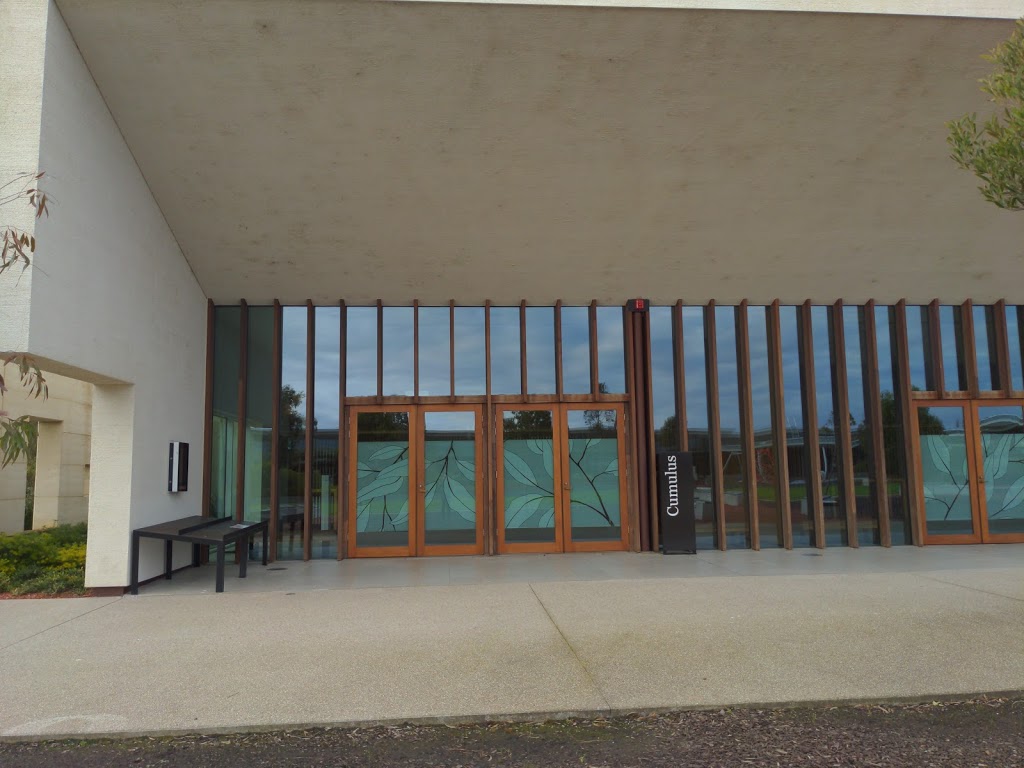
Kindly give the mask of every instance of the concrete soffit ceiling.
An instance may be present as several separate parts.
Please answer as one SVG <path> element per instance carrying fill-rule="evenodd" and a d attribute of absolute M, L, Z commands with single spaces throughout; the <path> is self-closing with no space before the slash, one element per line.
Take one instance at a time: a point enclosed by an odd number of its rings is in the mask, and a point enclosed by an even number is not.
<path fill-rule="evenodd" d="M 955 298 L 995 299 L 1017 275 L 1019 233 L 1008 219 L 998 216 L 947 158 L 944 121 L 987 106 L 976 85 L 988 66 L 979 58 L 1013 28 L 1009 20 L 900 16 L 442 2 L 243 0 L 185 4 L 174 0 L 57 0 L 60 9 L 130 148 L 205 292 L 217 302 L 329 302 L 448 303 L 516 302 L 618 303 L 635 294 L 665 300 L 771 301 Z M 853 6 L 952 14 L 966 2 L 821 3 L 821 11 Z M 980 1 L 969 5 L 1008 14 L 1014 4 Z"/>

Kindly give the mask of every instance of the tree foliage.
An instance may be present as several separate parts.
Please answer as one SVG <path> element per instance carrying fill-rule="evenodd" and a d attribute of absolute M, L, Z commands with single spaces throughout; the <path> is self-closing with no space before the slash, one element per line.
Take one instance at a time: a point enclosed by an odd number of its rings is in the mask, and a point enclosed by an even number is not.
<path fill-rule="evenodd" d="M 30 397 L 45 399 L 48 395 L 47 383 L 39 367 L 29 355 L 8 352 L 0 354 L 0 468 L 4 468 L 30 452 L 35 434 L 35 425 L 29 417 L 11 418 L 3 406 L 4 395 L 8 392 L 8 367 L 14 368 L 20 385 Z M 36 220 L 48 214 L 49 197 L 38 187 L 44 173 L 20 174 L 0 187 L 0 208 L 18 203 L 30 205 Z M 19 227 L 0 224 L 0 274 L 19 266 L 24 270 L 31 266 L 36 246 L 35 237 Z"/>
<path fill-rule="evenodd" d="M 1024 19 L 1020 19 L 1012 36 L 982 58 L 995 63 L 994 73 L 981 80 L 981 89 L 1002 109 L 980 125 L 976 114 L 970 114 L 948 123 L 949 133 L 948 142 L 952 149 L 952 159 L 963 169 L 972 171 L 982 182 L 979 188 L 986 199 L 1003 209 L 1020 211 L 1024 209 Z"/>

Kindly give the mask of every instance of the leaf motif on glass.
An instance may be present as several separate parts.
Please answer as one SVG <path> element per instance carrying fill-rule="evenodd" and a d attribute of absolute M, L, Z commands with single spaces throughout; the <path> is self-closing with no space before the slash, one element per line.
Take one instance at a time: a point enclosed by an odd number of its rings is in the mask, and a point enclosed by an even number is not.
<path fill-rule="evenodd" d="M 474 496 L 460 483 L 449 476 L 443 483 L 443 491 L 450 509 L 467 521 L 475 522 L 476 516 Z"/>
<path fill-rule="evenodd" d="M 507 506 L 505 517 L 505 528 L 525 527 L 531 516 L 536 512 L 545 496 L 540 494 L 528 494 L 516 498 Z"/>
<path fill-rule="evenodd" d="M 548 528 L 553 527 L 554 515 L 554 509 L 553 509 L 543 515 L 537 525 L 538 528 Z"/>
<path fill-rule="evenodd" d="M 391 465 L 380 471 L 374 480 L 359 488 L 357 499 L 363 501 L 390 494 L 400 489 L 408 479 L 408 461 L 404 460 Z"/>
<path fill-rule="evenodd" d="M 929 436 L 927 439 L 928 449 L 934 466 L 938 469 L 951 472 L 951 460 L 950 453 L 943 436 Z"/>
<path fill-rule="evenodd" d="M 384 461 L 397 458 L 406 450 L 406 446 L 402 445 L 390 445 L 379 449 L 369 456 L 367 460 L 369 462 Z"/>
<path fill-rule="evenodd" d="M 505 468 L 513 478 L 522 484 L 537 486 L 536 476 L 524 459 L 512 452 L 506 450 L 505 455 Z"/>
<path fill-rule="evenodd" d="M 543 462 L 543 466 L 549 478 L 553 478 L 553 460 L 552 445 L 550 440 L 544 440 L 541 447 L 541 451 Z"/>
<path fill-rule="evenodd" d="M 1024 500 L 1024 475 L 1012 483 L 1007 491 L 1002 503 L 999 511 L 989 516 L 994 517 L 1007 510 L 1011 510 L 1021 505 Z"/>

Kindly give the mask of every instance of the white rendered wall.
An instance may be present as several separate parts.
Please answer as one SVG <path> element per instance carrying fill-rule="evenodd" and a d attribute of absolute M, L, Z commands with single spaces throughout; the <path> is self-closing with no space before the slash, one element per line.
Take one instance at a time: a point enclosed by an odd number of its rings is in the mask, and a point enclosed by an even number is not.
<path fill-rule="evenodd" d="M 178 440 L 190 442 L 197 458 L 202 456 L 206 301 L 99 92 L 56 6 L 51 3 L 46 39 L 39 163 L 49 176 L 49 190 L 56 201 L 49 218 L 37 223 L 39 258 L 47 267 L 33 275 L 29 348 L 35 354 L 94 382 L 88 547 L 86 582 L 90 587 L 127 585 L 131 529 L 156 522 L 201 512 L 201 458 L 193 461 L 190 491 L 172 496 L 166 489 L 168 442 Z M 158 545 L 144 550 L 142 578 L 156 574 L 161 567 Z M 183 546 L 180 560 L 188 560 Z"/>

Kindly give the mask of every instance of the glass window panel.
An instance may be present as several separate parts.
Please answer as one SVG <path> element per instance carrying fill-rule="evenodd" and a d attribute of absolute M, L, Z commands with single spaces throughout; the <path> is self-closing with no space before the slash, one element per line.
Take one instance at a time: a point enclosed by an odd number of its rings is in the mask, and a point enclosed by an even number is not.
<path fill-rule="evenodd" d="M 939 309 L 942 354 L 945 389 L 949 391 L 964 391 L 968 389 L 967 374 L 964 353 L 962 315 L 961 306 L 942 305 Z"/>
<path fill-rule="evenodd" d="M 672 308 L 665 306 L 655 306 L 650 308 L 651 360 L 651 370 L 653 402 L 652 417 L 655 433 L 655 443 L 656 451 L 679 451 L 678 432 L 678 421 L 676 411 L 673 334 L 672 329 Z"/>
<path fill-rule="evenodd" d="M 895 350 L 896 350 L 894 313 L 894 307 L 876 306 L 875 311 L 877 353 L 881 399 L 882 425 L 891 538 L 892 545 L 910 544 L 911 540 L 909 499 L 907 493 L 907 479 L 904 450 L 905 440 L 902 418 L 903 405 L 896 396 L 898 389 L 896 375 Z"/>
<path fill-rule="evenodd" d="M 213 411 L 211 429 L 211 490 L 207 514 L 214 517 L 235 516 L 236 506 L 239 414 L 238 409 L 238 397 L 240 370 L 240 334 L 241 308 L 237 306 L 214 308 L 214 319 Z"/>
<path fill-rule="evenodd" d="M 505 395 L 521 394 L 521 366 L 520 307 L 492 307 L 490 311 L 491 378 L 492 394 Z"/>
<path fill-rule="evenodd" d="M 477 523 L 478 508 L 476 474 L 476 414 L 472 412 L 428 412 L 424 413 L 424 524 L 426 545 L 476 545 Z"/>
<path fill-rule="evenodd" d="M 555 368 L 554 307 L 526 307 L 527 372 L 528 394 L 550 394 L 556 392 Z"/>
<path fill-rule="evenodd" d="M 346 312 L 346 396 L 350 397 L 373 396 L 377 395 L 377 307 L 347 307 Z"/>
<path fill-rule="evenodd" d="M 419 341 L 419 396 L 447 396 L 451 394 L 450 325 L 450 307 L 420 307 L 418 323 Z"/>
<path fill-rule="evenodd" d="M 804 398 L 800 372 L 800 341 L 798 323 L 798 308 L 794 306 L 781 306 L 779 310 L 783 388 L 787 442 L 787 455 L 789 475 L 790 515 L 794 547 L 810 547 L 814 545 L 814 514 L 808 502 L 807 484 L 809 456 L 807 452 L 803 410 Z"/>
<path fill-rule="evenodd" d="M 269 306 L 249 306 L 248 311 L 246 419 L 245 435 L 243 512 L 245 520 L 256 521 L 270 519 L 270 475 L 271 465 L 273 393 L 273 368 L 276 363 L 273 353 L 274 319 L 274 308 Z M 261 543 L 257 538 L 250 551 L 253 558 L 262 557 Z"/>
<path fill-rule="evenodd" d="M 917 411 L 926 529 L 929 535 L 973 534 L 974 529 L 966 443 L 964 411 L 963 406 L 947 407 L 918 407 Z"/>
<path fill-rule="evenodd" d="M 600 391 L 610 393 L 626 393 L 623 309 L 619 307 L 599 306 L 597 312 L 598 361 Z"/>
<path fill-rule="evenodd" d="M 414 312 L 413 307 L 383 307 L 383 396 L 414 396 Z"/>
<path fill-rule="evenodd" d="M 553 466 L 553 427 L 552 410 L 518 410 L 504 412 L 503 417 L 503 493 L 505 541 L 509 543 L 552 543 L 556 541 Z"/>
<path fill-rule="evenodd" d="M 687 431 L 690 451 L 693 456 L 695 480 L 695 507 L 696 535 L 698 549 L 711 549 L 718 546 L 712 494 L 713 487 L 709 433 L 707 379 L 704 321 L 704 307 L 684 306 L 682 310 L 682 318 Z"/>
<path fill-rule="evenodd" d="M 721 424 L 723 486 L 724 490 L 723 504 L 725 517 L 726 545 L 728 549 L 750 548 L 750 534 L 744 478 L 744 460 L 740 426 L 736 337 L 736 308 L 728 306 L 715 306 L 717 345 L 719 404 Z"/>
<path fill-rule="evenodd" d="M 905 307 L 906 313 L 908 344 L 908 351 L 911 385 L 913 389 L 923 391 L 934 391 L 937 387 L 933 379 L 931 360 L 930 324 L 928 307 L 917 305 L 909 305 Z"/>
<path fill-rule="evenodd" d="M 408 549 L 409 543 L 409 412 L 358 412 L 356 423 L 356 541 L 356 547 L 397 547 Z"/>
<path fill-rule="evenodd" d="M 1019 406 L 979 406 L 978 412 L 983 462 L 985 503 L 989 534 L 1024 534 L 1024 414 Z"/>
<path fill-rule="evenodd" d="M 846 353 L 849 413 L 854 475 L 852 479 L 856 506 L 857 534 L 859 543 L 863 545 L 880 544 L 878 513 L 875 491 L 874 453 L 872 439 L 873 425 L 869 417 L 864 350 L 865 338 L 864 307 L 844 306 L 843 311 L 844 332 L 846 347 Z"/>
<path fill-rule="evenodd" d="M 999 355 L 995 329 L 995 306 L 972 306 L 979 390 L 984 391 L 998 390 L 1003 386 L 999 379 Z"/>
<path fill-rule="evenodd" d="M 748 306 L 747 315 L 750 361 L 751 394 L 760 544 L 762 548 L 773 548 L 783 546 L 782 522 L 777 499 L 777 459 L 774 438 L 768 353 L 767 308 L 763 306 Z"/>
<path fill-rule="evenodd" d="M 836 441 L 833 379 L 831 362 L 834 347 L 830 329 L 832 310 L 825 306 L 812 306 L 811 311 L 813 362 L 815 375 L 816 405 L 818 424 L 812 427 L 818 429 L 820 469 L 826 546 L 847 546 L 847 527 L 840 488 L 838 455 Z"/>
<path fill-rule="evenodd" d="M 1024 356 L 1021 351 L 1024 347 L 1024 334 L 1021 333 L 1024 314 L 1018 306 L 1010 305 L 1006 307 L 1006 318 L 1008 333 L 1009 358 L 1012 390 L 1019 391 L 1024 390 Z"/>
<path fill-rule="evenodd" d="M 455 369 L 455 395 L 486 395 L 486 366 L 485 309 L 481 307 L 456 307 L 454 311 Z"/>
<path fill-rule="evenodd" d="M 280 423 L 278 439 L 278 512 L 277 559 L 303 559 L 303 534 L 305 514 L 306 404 L 306 379 L 307 307 L 287 306 L 282 308 L 282 341 L 280 409 Z"/>
<path fill-rule="evenodd" d="M 567 417 L 569 464 L 571 535 L 573 541 L 620 541 L 622 536 L 621 517 L 620 473 L 618 457 L 617 411 L 609 409 L 601 410 L 568 410 Z"/>
<path fill-rule="evenodd" d="M 315 312 L 314 349 L 314 418 L 311 527 L 312 559 L 333 559 L 337 557 L 337 543 L 339 499 L 338 466 L 340 359 L 340 307 L 316 307 Z"/>
<path fill-rule="evenodd" d="M 563 384 L 563 392 L 571 394 L 587 394 L 591 392 L 590 363 L 589 307 L 565 306 L 561 308 L 562 372 Z"/>

